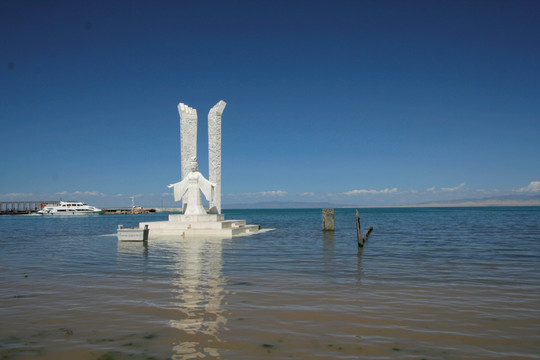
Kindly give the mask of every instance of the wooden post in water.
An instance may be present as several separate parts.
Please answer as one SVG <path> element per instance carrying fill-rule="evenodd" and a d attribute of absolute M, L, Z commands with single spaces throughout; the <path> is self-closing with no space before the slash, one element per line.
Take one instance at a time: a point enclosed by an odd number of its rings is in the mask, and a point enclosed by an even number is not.
<path fill-rule="evenodd" d="M 358 246 L 362 248 L 364 244 L 367 240 L 369 236 L 373 229 L 371 226 L 363 236 L 361 233 L 360 218 L 358 210 L 356 210 L 356 226 L 357 232 Z"/>
<path fill-rule="evenodd" d="M 323 231 L 333 231 L 335 230 L 334 217 L 334 209 L 322 209 L 322 215 Z"/>
<path fill-rule="evenodd" d="M 357 234 L 358 246 L 361 247 L 363 246 L 363 239 L 361 234 L 360 219 L 359 213 L 357 209 L 356 212 L 356 226 Z"/>

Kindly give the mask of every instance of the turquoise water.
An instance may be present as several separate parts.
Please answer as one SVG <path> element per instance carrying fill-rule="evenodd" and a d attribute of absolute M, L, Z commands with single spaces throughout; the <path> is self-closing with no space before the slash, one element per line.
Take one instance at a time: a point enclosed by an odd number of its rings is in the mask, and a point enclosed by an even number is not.
<path fill-rule="evenodd" d="M 363 250 L 357 250 L 354 209 L 335 209 L 336 232 L 322 232 L 321 210 L 225 210 L 226 219 L 241 219 L 275 230 L 251 236 L 222 240 L 215 239 L 152 241 L 144 243 L 119 243 L 114 235 L 118 224 L 135 227 L 140 221 L 166 220 L 168 214 L 120 215 L 68 218 L 29 216 L 0 216 L 0 359 L 189 359 L 196 358 L 227 359 L 540 359 L 540 208 L 534 207 L 483 208 L 359 209 L 364 230 L 371 225 L 375 229 Z"/>

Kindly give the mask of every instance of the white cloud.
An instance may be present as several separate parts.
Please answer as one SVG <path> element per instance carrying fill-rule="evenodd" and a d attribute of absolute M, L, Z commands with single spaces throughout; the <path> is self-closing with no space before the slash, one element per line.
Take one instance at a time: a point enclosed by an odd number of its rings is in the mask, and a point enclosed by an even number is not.
<path fill-rule="evenodd" d="M 288 193 L 286 191 L 278 190 L 275 190 L 271 191 L 265 191 L 257 193 L 252 194 L 254 195 L 265 196 L 284 196 Z"/>
<path fill-rule="evenodd" d="M 427 192 L 431 192 L 435 193 L 439 191 L 446 192 L 453 192 L 464 189 L 465 185 L 465 183 L 461 183 L 460 185 L 453 187 L 443 187 L 439 189 L 438 189 L 434 186 L 426 189 Z"/>
<path fill-rule="evenodd" d="M 515 190 L 512 191 L 517 192 L 532 192 L 537 193 L 535 192 L 540 192 L 540 181 L 531 181 L 528 186 Z"/>
<path fill-rule="evenodd" d="M 303 196 L 315 196 L 316 194 L 312 192 L 303 192 L 305 193 L 301 193 L 298 195 Z"/>
<path fill-rule="evenodd" d="M 476 191 L 482 194 L 490 195 L 500 193 L 501 191 L 497 189 L 479 189 Z"/>
<path fill-rule="evenodd" d="M 35 196 L 31 193 L 8 193 L 0 195 L 3 197 L 12 198 L 25 198 Z"/>
<path fill-rule="evenodd" d="M 271 191 L 266 191 L 250 193 L 230 193 L 222 194 L 222 196 L 229 197 L 273 197 L 277 196 L 280 197 L 284 196 L 288 194 L 286 191 L 278 190 L 269 190 Z"/>
<path fill-rule="evenodd" d="M 106 196 L 106 194 L 96 191 L 86 191 L 82 192 L 80 191 L 76 191 L 71 194 L 73 195 L 80 196 L 78 195 L 87 196 Z"/>
<path fill-rule="evenodd" d="M 460 190 L 464 188 L 465 184 L 466 183 L 461 183 L 461 184 L 455 187 L 450 188 L 446 187 L 441 188 L 441 191 L 446 192 L 452 192 Z"/>
<path fill-rule="evenodd" d="M 388 194 L 395 193 L 399 190 L 395 187 L 390 189 L 389 188 L 381 189 L 383 190 L 367 189 L 352 190 L 344 193 L 346 195 L 354 195 L 375 194 Z"/>

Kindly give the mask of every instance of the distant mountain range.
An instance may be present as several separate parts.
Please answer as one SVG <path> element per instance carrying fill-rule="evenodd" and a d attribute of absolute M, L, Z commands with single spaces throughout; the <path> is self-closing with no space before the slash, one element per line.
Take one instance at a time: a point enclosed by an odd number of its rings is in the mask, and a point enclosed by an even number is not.
<path fill-rule="evenodd" d="M 287 208 L 291 209 L 302 208 L 335 208 L 348 207 L 341 204 L 335 204 L 327 202 L 298 202 L 276 201 L 271 201 L 267 202 L 245 203 L 231 204 L 222 206 L 226 209 L 274 209 Z"/>
<path fill-rule="evenodd" d="M 403 205 L 376 206 L 379 207 L 451 207 L 484 206 L 540 206 L 540 195 L 532 195 L 512 194 L 492 197 L 480 198 L 434 201 Z M 269 201 L 267 202 L 245 203 L 230 204 L 222 206 L 226 209 L 278 209 L 287 208 L 291 209 L 298 208 L 336 208 L 367 207 L 376 207 L 374 206 L 348 204 L 342 204 L 326 202 L 299 202 L 277 201 Z"/>
<path fill-rule="evenodd" d="M 540 195 L 532 195 L 512 194 L 510 195 L 505 195 L 482 198 L 464 199 L 441 201 L 434 201 L 416 204 L 412 206 L 540 206 Z"/>

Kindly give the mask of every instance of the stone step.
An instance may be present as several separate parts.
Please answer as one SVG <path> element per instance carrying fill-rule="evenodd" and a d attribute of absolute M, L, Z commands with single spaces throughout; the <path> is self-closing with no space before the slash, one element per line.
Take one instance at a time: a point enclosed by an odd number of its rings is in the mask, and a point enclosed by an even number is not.
<path fill-rule="evenodd" d="M 149 227 L 149 238 L 164 236 L 214 236 L 227 238 L 238 235 L 254 233 L 261 229 L 259 225 L 246 225 L 246 220 L 222 220 L 224 221 L 204 222 L 196 222 L 192 223 L 188 222 L 164 221 L 156 222 L 147 222 L 139 224 L 139 228 Z"/>

